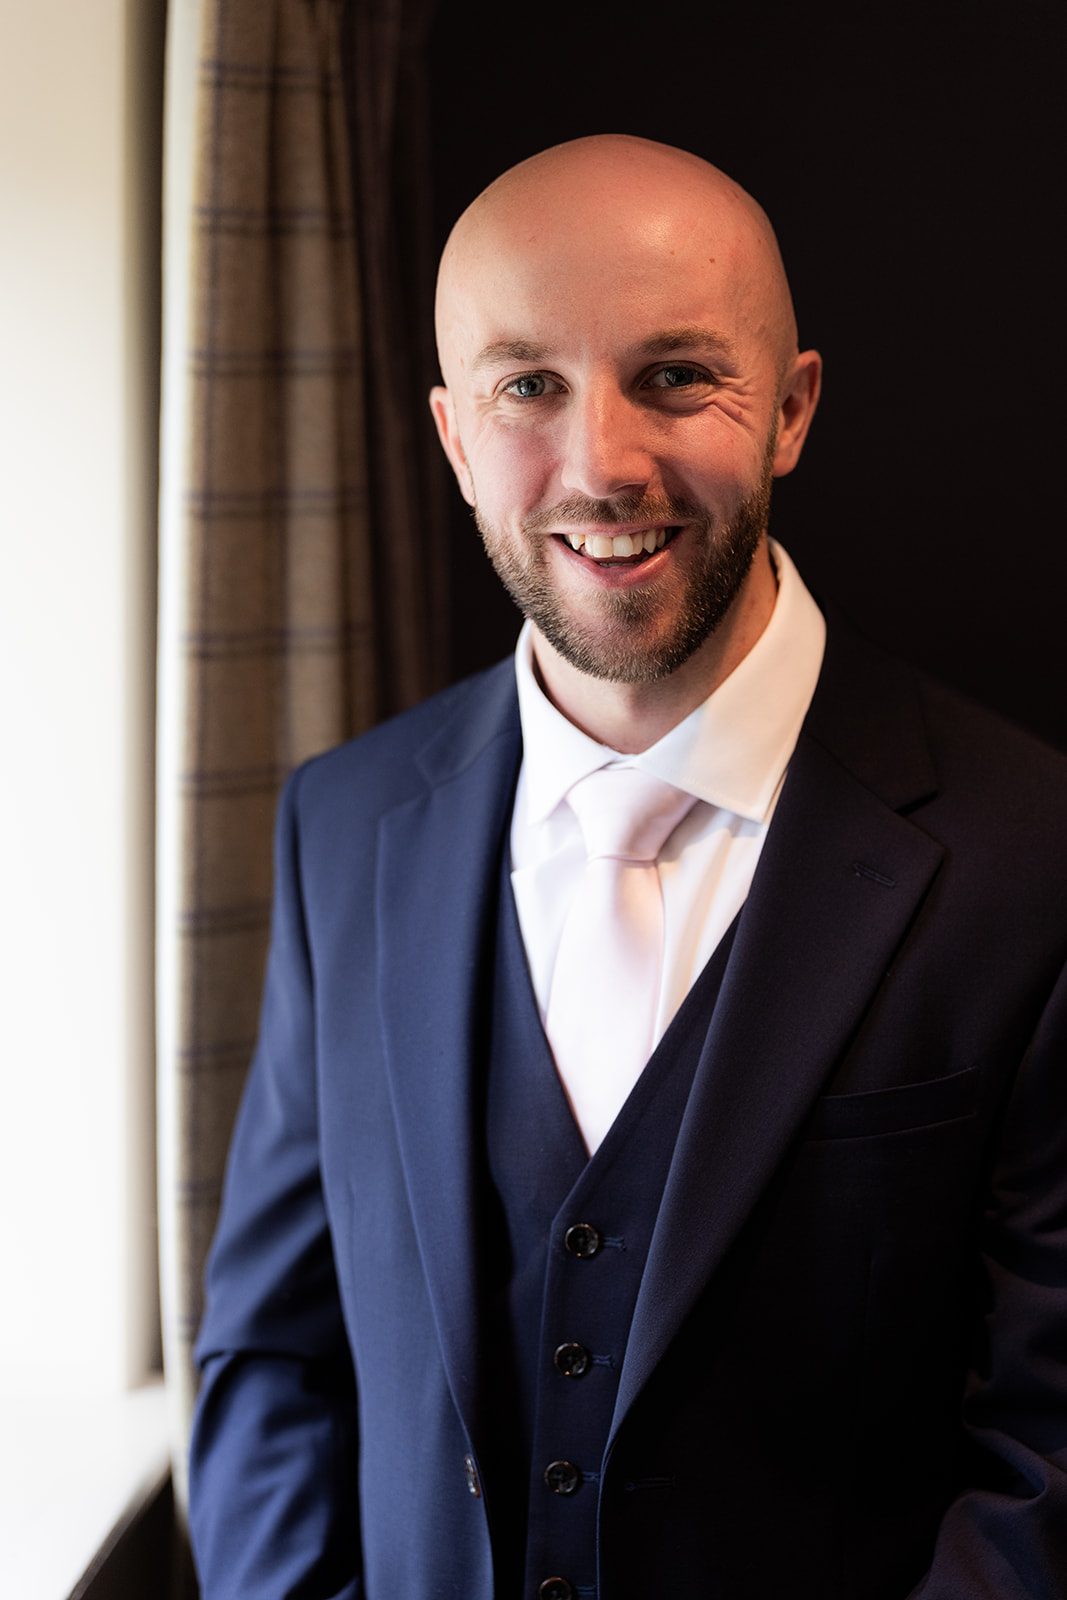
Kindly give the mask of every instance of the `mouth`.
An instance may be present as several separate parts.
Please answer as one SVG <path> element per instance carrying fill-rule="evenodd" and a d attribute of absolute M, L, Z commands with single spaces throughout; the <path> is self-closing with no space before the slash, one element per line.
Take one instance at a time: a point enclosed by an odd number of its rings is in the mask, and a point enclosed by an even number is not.
<path fill-rule="evenodd" d="M 577 555 L 603 566 L 626 565 L 632 566 L 642 564 L 664 548 L 681 530 L 680 525 L 651 528 L 613 535 L 586 533 L 575 531 L 556 534 L 556 538 L 567 544 Z"/>

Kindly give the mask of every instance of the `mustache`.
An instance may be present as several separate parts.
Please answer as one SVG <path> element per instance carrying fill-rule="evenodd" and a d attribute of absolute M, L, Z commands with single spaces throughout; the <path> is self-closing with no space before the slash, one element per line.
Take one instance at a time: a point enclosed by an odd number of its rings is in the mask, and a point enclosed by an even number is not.
<path fill-rule="evenodd" d="M 612 525 L 643 522 L 671 524 L 694 520 L 704 520 L 704 509 L 683 497 L 669 496 L 650 496 L 636 492 L 605 499 L 575 495 L 534 513 L 523 522 L 525 533 L 541 533 L 564 525 L 589 524 Z"/>

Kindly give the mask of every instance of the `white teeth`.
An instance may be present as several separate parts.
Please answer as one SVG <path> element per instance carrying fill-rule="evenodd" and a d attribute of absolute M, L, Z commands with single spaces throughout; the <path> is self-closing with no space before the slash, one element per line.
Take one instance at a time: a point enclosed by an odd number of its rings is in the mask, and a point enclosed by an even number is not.
<path fill-rule="evenodd" d="M 568 531 L 564 536 L 573 550 L 580 551 L 584 548 L 587 556 L 600 560 L 623 559 L 645 552 L 650 554 L 664 547 L 668 533 L 663 527 L 645 533 L 625 534 L 609 537 Z"/>

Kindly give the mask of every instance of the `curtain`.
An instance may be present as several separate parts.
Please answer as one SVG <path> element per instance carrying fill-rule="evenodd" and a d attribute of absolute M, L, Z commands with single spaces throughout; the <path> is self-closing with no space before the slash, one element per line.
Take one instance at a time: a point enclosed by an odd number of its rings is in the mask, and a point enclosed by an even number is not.
<path fill-rule="evenodd" d="M 190 1355 L 202 1308 L 202 1270 L 215 1225 L 229 1135 L 253 1047 L 268 933 L 273 815 L 280 786 L 293 765 L 427 694 L 444 682 L 445 577 L 440 482 L 424 394 L 432 378 L 427 139 L 422 64 L 429 0 L 172 0 L 169 20 L 165 167 L 164 412 L 162 429 L 159 782 L 159 1051 L 161 1268 L 166 1375 L 174 1409 L 178 1500 L 184 1495 L 183 1449 L 196 1382 Z"/>

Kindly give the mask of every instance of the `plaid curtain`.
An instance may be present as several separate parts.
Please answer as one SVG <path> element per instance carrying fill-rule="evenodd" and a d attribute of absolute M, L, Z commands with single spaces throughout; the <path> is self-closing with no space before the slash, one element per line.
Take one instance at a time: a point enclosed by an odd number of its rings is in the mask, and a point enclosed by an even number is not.
<path fill-rule="evenodd" d="M 174 151 L 168 152 L 168 245 L 160 625 L 160 1203 L 165 1365 L 176 1412 L 178 1500 L 184 1492 L 183 1446 L 196 1383 L 190 1355 L 201 1312 L 203 1266 L 216 1221 L 227 1144 L 254 1042 L 268 931 L 273 815 L 280 785 L 293 765 L 437 688 L 444 681 L 444 580 L 437 469 L 424 395 L 434 373 L 425 334 L 431 315 L 426 213 L 429 187 L 418 75 L 431 6 L 423 0 L 175 0 L 171 44 L 198 36 L 198 64 L 183 92 L 179 63 L 168 72 L 168 95 L 190 102 L 168 106 L 168 140 L 191 133 L 186 199 Z M 173 246 L 184 203 L 188 249 Z"/>

